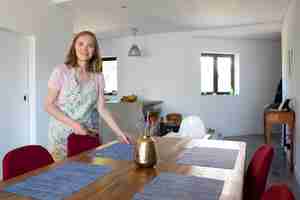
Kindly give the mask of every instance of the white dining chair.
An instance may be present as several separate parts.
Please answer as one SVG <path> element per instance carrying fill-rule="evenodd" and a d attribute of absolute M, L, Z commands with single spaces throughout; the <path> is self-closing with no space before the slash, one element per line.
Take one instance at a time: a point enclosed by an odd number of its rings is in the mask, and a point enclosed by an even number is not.
<path fill-rule="evenodd" d="M 169 133 L 165 136 L 170 137 L 185 137 L 201 139 L 208 139 L 210 135 L 206 134 L 206 130 L 203 122 L 200 118 L 199 116 L 188 116 L 183 119 L 180 126 L 179 131 L 178 133 L 172 132 Z"/>

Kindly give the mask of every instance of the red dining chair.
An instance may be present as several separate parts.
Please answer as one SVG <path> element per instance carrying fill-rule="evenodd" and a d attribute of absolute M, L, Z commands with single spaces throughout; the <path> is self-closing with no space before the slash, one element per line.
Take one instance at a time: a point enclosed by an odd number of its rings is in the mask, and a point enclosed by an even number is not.
<path fill-rule="evenodd" d="M 69 135 L 67 139 L 67 155 L 68 157 L 81 153 L 81 152 L 95 148 L 101 145 L 101 142 L 99 138 L 99 134 L 95 134 L 94 136 L 86 135 L 80 135 L 72 133 L 72 134 Z"/>
<path fill-rule="evenodd" d="M 26 146 L 20 147 L 8 152 L 4 157 L 3 160 L 3 180 L 6 180 L 36 169 L 54 163 L 54 160 L 49 152 L 43 147 L 39 145 L 28 145 Z"/>
<path fill-rule="evenodd" d="M 287 185 L 283 184 L 275 184 L 277 185 L 273 185 L 268 189 L 266 190 L 262 196 L 261 200 L 295 200 L 295 196 L 293 194 L 289 189 Z"/>
<path fill-rule="evenodd" d="M 274 153 L 274 148 L 270 145 L 263 145 L 257 149 L 252 158 L 248 167 L 245 178 L 244 191 L 244 200 L 260 200 L 260 199 L 262 195 L 265 190 L 266 183 L 269 171 L 273 157 Z"/>

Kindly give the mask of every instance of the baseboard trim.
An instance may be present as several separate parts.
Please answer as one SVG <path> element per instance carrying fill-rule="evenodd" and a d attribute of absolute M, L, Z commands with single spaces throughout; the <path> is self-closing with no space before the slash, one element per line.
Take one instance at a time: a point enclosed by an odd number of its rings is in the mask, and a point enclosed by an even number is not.
<path fill-rule="evenodd" d="M 247 133 L 243 134 L 223 134 L 223 137 L 236 137 L 245 136 L 260 135 L 264 135 L 264 133 Z M 272 132 L 272 135 L 280 135 L 283 133 L 279 132 Z"/>

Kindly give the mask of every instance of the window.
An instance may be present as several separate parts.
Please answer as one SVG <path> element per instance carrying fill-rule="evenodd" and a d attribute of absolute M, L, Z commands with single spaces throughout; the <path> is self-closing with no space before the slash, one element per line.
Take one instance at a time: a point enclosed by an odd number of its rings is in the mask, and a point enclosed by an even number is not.
<path fill-rule="evenodd" d="M 224 54 L 206 53 L 202 53 L 200 61 L 201 63 L 201 94 L 206 95 L 211 95 L 215 94 L 220 95 L 235 95 L 235 80 L 234 63 L 235 56 L 232 54 Z"/>
<path fill-rule="evenodd" d="M 104 57 L 103 59 L 102 57 L 103 73 L 105 81 L 105 87 L 104 91 L 105 95 L 117 95 L 117 58 L 115 57 Z"/>

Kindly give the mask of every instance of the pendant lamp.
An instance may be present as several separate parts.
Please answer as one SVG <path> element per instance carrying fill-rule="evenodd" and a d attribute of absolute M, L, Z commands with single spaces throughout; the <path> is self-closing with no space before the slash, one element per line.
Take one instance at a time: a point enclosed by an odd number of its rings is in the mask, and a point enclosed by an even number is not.
<path fill-rule="evenodd" d="M 133 56 L 137 57 L 141 56 L 141 51 L 137 45 L 138 44 L 132 44 L 131 48 L 129 49 L 128 56 Z M 133 32 L 134 39 L 136 39 L 136 35 L 138 31 L 137 28 L 132 28 L 132 32 Z"/>

